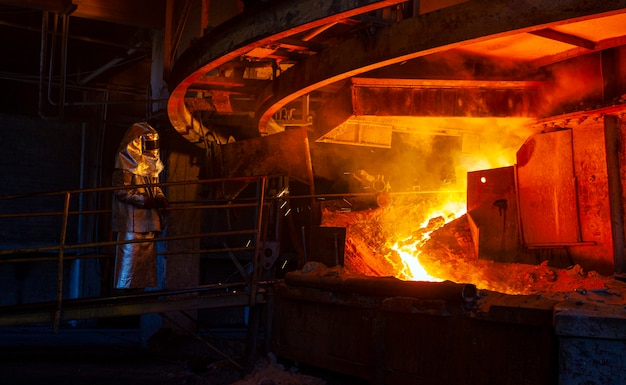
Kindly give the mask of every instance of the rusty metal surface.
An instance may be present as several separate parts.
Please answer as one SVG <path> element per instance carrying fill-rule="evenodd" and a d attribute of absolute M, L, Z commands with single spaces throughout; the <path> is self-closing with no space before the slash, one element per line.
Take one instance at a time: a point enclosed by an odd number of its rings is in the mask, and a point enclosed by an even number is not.
<path fill-rule="evenodd" d="M 334 275 L 329 276 L 309 275 L 298 272 L 292 272 L 285 275 L 285 283 L 297 286 L 344 292 L 355 293 L 372 296 L 403 296 L 422 299 L 439 299 L 457 303 L 471 303 L 476 300 L 478 293 L 476 287 L 472 284 L 460 284 L 449 281 L 438 282 L 405 281 L 392 277 L 370 277 L 366 276 L 343 278 Z"/>
<path fill-rule="evenodd" d="M 411 132 L 429 132 L 434 129 L 416 121 L 415 117 L 528 117 L 532 116 L 538 89 L 542 82 L 520 81 L 439 80 L 423 80 L 388 78 L 366 78 L 356 77 L 351 79 L 350 83 L 332 96 L 319 110 L 325 112 L 317 116 L 314 128 L 316 142 L 364 145 L 379 147 L 390 147 L 392 130 L 405 130 Z"/>
<path fill-rule="evenodd" d="M 515 31 L 522 32 L 529 32 L 568 23 L 567 18 L 583 18 L 592 19 L 594 15 L 624 7 L 624 4 L 606 2 L 582 3 L 578 1 L 561 1 L 537 4 L 517 4 L 514 8 L 507 2 L 495 1 L 469 2 L 417 17 L 413 17 L 379 31 L 375 38 L 375 46 L 364 44 L 363 39 L 356 36 L 307 58 L 292 67 L 268 86 L 257 110 L 260 131 L 263 132 L 267 123 L 274 113 L 291 100 L 329 84 L 376 69 L 395 64 L 487 40 Z"/>
<path fill-rule="evenodd" d="M 286 176 L 300 181 L 307 184 L 312 185 L 312 168 L 309 153 L 308 140 L 305 129 L 294 129 L 268 136 L 235 142 L 221 146 L 222 158 L 224 166 L 224 175 L 231 177 L 238 176 Z"/>
<path fill-rule="evenodd" d="M 613 228 L 614 266 L 614 275 L 624 277 L 626 276 L 626 248 L 617 250 L 618 247 L 623 246 L 626 242 L 626 208 L 623 206 L 626 201 L 626 188 L 622 174 L 626 169 L 626 147 L 619 145 L 621 141 L 615 141 L 611 144 L 607 143 L 617 137 L 626 137 L 626 127 L 621 119 L 618 119 L 614 116 L 605 122 L 605 134 L 607 157 L 607 164 L 609 195 L 612 221 L 618 224 Z M 616 200 L 620 201 L 621 207 L 612 203 Z M 619 196 L 615 196 L 617 192 L 619 192 Z M 617 233 L 621 230 L 621 234 Z"/>
<path fill-rule="evenodd" d="M 523 241 L 526 246 L 539 245 L 551 245 L 555 246 L 573 243 L 581 241 L 580 236 L 572 153 L 572 137 L 571 130 L 563 130 L 550 133 L 535 135 L 524 143 L 517 153 L 517 163 L 519 206 L 521 221 Z"/>
<path fill-rule="evenodd" d="M 573 148 L 573 166 L 576 177 L 576 190 L 582 241 L 594 243 L 593 245 L 568 247 L 568 251 L 573 262 L 586 266 L 590 270 L 595 270 L 603 274 L 612 275 L 614 271 L 612 225 L 610 208 L 606 150 L 604 130 L 604 118 L 596 121 L 590 119 L 572 128 Z M 618 139 L 623 143 L 623 138 Z"/>
<path fill-rule="evenodd" d="M 272 351 L 280 357 L 363 378 L 376 385 L 449 384 L 482 385 L 491 383 L 505 385 L 552 385 L 557 383 L 558 369 L 556 351 L 557 346 L 552 327 L 552 309 L 555 304 L 532 307 L 533 296 L 528 307 L 521 307 L 518 302 L 509 305 L 506 299 L 511 296 L 502 296 L 493 301 L 493 308 L 505 309 L 492 316 L 489 312 L 477 317 L 470 313 L 449 313 L 450 303 L 440 299 L 421 299 L 408 296 L 392 296 L 383 291 L 370 295 L 302 287 L 297 285 L 280 285 L 276 292 L 276 310 L 273 326 Z"/>
<path fill-rule="evenodd" d="M 312 128 L 314 132 L 314 140 L 320 138 L 331 131 L 336 127 L 348 120 L 353 115 L 352 98 L 352 88 L 350 84 L 347 84 L 332 95 L 327 97 L 327 99 L 319 109 L 325 113 L 317 115 L 316 121 Z"/>
<path fill-rule="evenodd" d="M 306 0 L 279 4 L 274 2 L 247 14 L 236 18 L 200 38 L 178 58 L 171 71 L 172 76 L 169 83 L 172 91 L 168 101 L 168 114 L 175 129 L 184 137 L 193 142 L 198 142 L 199 133 L 196 119 L 186 107 L 186 99 L 190 90 L 202 85 L 204 76 L 212 71 L 232 61 L 242 63 L 248 61 L 239 59 L 255 49 L 267 46 L 281 46 L 281 40 L 319 28 L 323 28 L 368 12 L 401 3 L 405 0 L 362 0 L 349 2 L 337 0 Z M 310 39 L 303 38 L 299 44 L 304 46 L 308 54 L 315 52 L 315 46 L 305 41 Z M 267 98 L 260 92 L 253 95 L 253 99 Z M 294 95 L 292 101 L 305 94 Z M 287 104 L 283 103 L 272 114 Z M 290 50 L 295 46 L 290 43 Z M 260 131 L 265 133 L 265 126 Z"/>
<path fill-rule="evenodd" d="M 608 182 L 603 119 L 579 119 L 569 124 L 571 128 L 538 135 L 530 138 L 518 152 L 518 173 L 519 205 L 524 245 L 531 247 L 566 247 L 570 264 L 581 264 L 590 270 L 594 270 L 606 275 L 613 274 L 613 243 L 610 205 L 608 199 Z"/>
<path fill-rule="evenodd" d="M 537 262 L 533 260 L 523 259 L 523 254 L 517 253 L 520 247 L 518 223 L 517 198 L 515 186 L 515 168 L 511 166 L 494 169 L 469 172 L 467 178 L 467 214 L 469 218 L 477 257 L 502 262 Z"/>

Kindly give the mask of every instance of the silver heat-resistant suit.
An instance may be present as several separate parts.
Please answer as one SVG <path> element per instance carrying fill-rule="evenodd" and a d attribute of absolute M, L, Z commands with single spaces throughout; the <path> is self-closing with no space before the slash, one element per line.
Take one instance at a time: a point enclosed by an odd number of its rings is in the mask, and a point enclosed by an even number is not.
<path fill-rule="evenodd" d="M 157 131 L 146 122 L 139 122 L 132 125 L 125 133 L 117 152 L 112 179 L 113 185 L 125 187 L 114 191 L 112 210 L 112 231 L 117 232 L 117 241 L 131 241 L 116 246 L 116 256 L 114 278 L 114 288 L 119 289 L 149 288 L 158 286 L 155 236 L 165 227 L 163 210 L 169 205 L 161 188 L 150 184 L 158 183 L 158 176 L 164 167 L 159 155 L 159 137 Z"/>

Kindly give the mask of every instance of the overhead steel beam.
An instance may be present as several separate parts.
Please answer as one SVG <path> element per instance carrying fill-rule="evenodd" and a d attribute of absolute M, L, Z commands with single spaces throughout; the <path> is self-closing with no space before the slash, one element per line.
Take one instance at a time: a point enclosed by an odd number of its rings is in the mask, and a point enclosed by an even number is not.
<path fill-rule="evenodd" d="M 541 30 L 530 32 L 534 35 L 557 41 L 576 46 L 585 48 L 591 50 L 596 49 L 596 43 L 592 41 L 576 36 L 569 34 L 564 33 L 551 29 L 543 29 Z"/>
<path fill-rule="evenodd" d="M 594 44 L 593 50 L 587 47 L 576 46 L 570 50 L 565 51 L 554 55 L 545 56 L 536 60 L 532 61 L 531 65 L 537 68 L 549 65 L 594 51 L 602 51 L 621 46 L 626 44 L 626 36 L 619 36 L 602 40 Z"/>
<path fill-rule="evenodd" d="M 193 46 L 182 54 L 174 65 L 169 81 L 171 92 L 167 108 L 171 123 L 178 132 L 192 142 L 199 142 L 199 133 L 193 128 L 199 126 L 185 106 L 185 97 L 189 88 L 212 70 L 235 59 L 240 57 L 255 47 L 260 47 L 294 35 L 303 32 L 364 13 L 405 2 L 405 0 L 355 0 L 351 1 L 335 0 L 303 0 L 295 2 L 274 2 L 252 14 L 244 13 L 221 28 L 217 28 L 197 41 Z"/>
<path fill-rule="evenodd" d="M 547 2 L 531 2 L 520 0 L 488 0 L 479 2 L 471 1 L 417 17 L 413 17 L 379 30 L 369 43 L 357 36 L 310 57 L 287 70 L 266 88 L 265 93 L 258 98 L 261 102 L 257 110 L 258 130 L 263 133 L 270 118 L 289 102 L 324 86 L 347 78 L 390 65 L 486 40 L 521 33 L 528 33 L 567 23 L 592 19 L 626 12 L 626 0 L 583 2 L 575 0 L 558 0 Z"/>

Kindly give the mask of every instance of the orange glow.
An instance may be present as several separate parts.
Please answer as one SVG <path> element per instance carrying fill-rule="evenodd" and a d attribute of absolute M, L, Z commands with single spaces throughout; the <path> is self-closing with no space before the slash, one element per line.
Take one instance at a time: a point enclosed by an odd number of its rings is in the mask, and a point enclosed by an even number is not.
<path fill-rule="evenodd" d="M 395 277 L 407 280 L 440 281 L 454 277 L 439 267 L 437 274 L 426 262 L 433 259 L 423 254 L 423 247 L 429 239 L 431 233 L 465 214 L 466 210 L 466 182 L 467 172 L 507 166 L 515 164 L 515 153 L 530 132 L 529 120 L 525 118 L 509 118 L 505 119 L 485 118 L 422 118 L 421 124 L 428 127 L 443 128 L 450 132 L 457 132 L 462 139 L 463 144 L 456 168 L 457 187 L 463 194 L 440 194 L 423 202 L 423 207 L 412 207 L 414 217 L 424 217 L 420 226 L 416 226 L 408 220 L 407 211 L 401 208 L 392 215 L 390 210 L 381 219 L 384 232 L 387 236 L 385 240 L 385 248 L 392 251 L 384 256 L 396 268 Z M 427 137 L 414 136 L 415 146 L 428 145 Z M 480 182 L 487 183 L 484 177 Z M 401 262 L 394 263 L 398 258 Z"/>
<path fill-rule="evenodd" d="M 477 255 L 466 211 L 466 189 L 467 172 L 515 165 L 515 152 L 531 134 L 529 126 L 522 120 L 509 119 L 503 120 L 444 119 L 433 123 L 444 123 L 447 130 L 458 128 L 463 143 L 461 151 L 454 157 L 456 178 L 453 182 L 442 183 L 440 189 L 411 191 L 394 193 L 392 184 L 390 193 L 385 195 L 384 204 L 378 199 L 378 208 L 354 211 L 350 208 L 344 209 L 342 200 L 323 203 L 322 226 L 346 227 L 346 240 L 344 254 L 344 273 L 387 277 L 391 276 L 404 280 L 429 281 L 450 281 L 458 283 L 473 283 L 478 289 L 490 290 L 508 294 L 525 294 L 549 291 L 566 291 L 583 287 L 589 289 L 603 287 L 602 277 L 596 275 L 588 276 L 580 270 L 557 270 L 544 263 L 537 265 L 517 263 L 505 263 L 481 258 Z M 431 146 L 427 135 L 416 135 L 408 136 L 416 150 Z M 405 164 L 388 164 L 388 168 L 408 166 Z M 425 166 L 436 169 L 437 164 L 432 163 Z M 478 126 L 484 129 L 478 134 Z"/>
<path fill-rule="evenodd" d="M 420 261 L 421 249 L 424 244 L 429 238 L 430 234 L 452 220 L 457 218 L 466 213 L 465 201 L 449 201 L 444 203 L 441 207 L 431 210 L 427 216 L 428 219 L 422 223 L 419 231 L 415 235 L 399 241 L 394 241 L 388 240 L 387 243 L 394 242 L 389 248 L 396 252 L 402 263 L 402 268 L 398 269 L 395 276 L 400 279 L 408 280 L 439 282 L 444 280 L 429 274 Z M 394 226 L 391 222 L 389 225 Z M 387 255 L 388 260 L 390 255 Z"/>

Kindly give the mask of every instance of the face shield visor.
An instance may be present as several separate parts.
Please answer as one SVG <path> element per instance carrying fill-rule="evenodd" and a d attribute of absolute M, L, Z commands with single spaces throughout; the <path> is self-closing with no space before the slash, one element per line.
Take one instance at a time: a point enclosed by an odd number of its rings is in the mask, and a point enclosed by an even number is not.
<path fill-rule="evenodd" d="M 154 133 L 148 133 L 141 136 L 142 142 L 142 153 L 147 156 L 159 157 L 159 139 L 158 135 L 155 131 Z"/>

